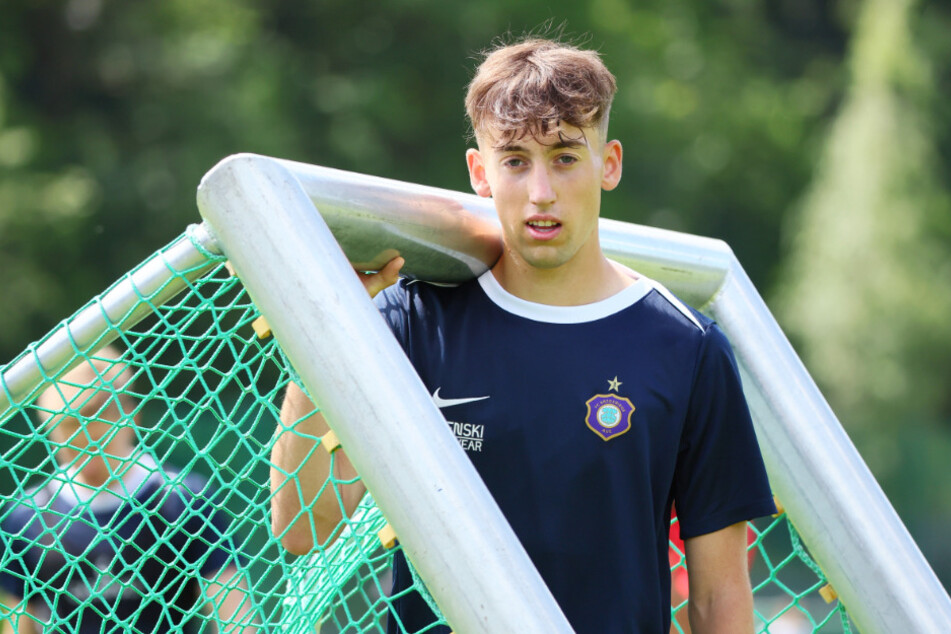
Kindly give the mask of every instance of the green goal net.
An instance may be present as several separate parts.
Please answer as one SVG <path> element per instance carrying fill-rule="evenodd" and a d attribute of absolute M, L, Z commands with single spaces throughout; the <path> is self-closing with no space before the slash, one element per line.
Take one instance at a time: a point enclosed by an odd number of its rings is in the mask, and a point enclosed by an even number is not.
<path fill-rule="evenodd" d="M 129 316 L 103 318 L 107 326 L 90 341 L 69 340 L 69 356 L 55 367 L 43 367 L 38 353 L 54 334 L 32 345 L 4 368 L 0 392 L 0 631 L 41 632 L 144 632 L 237 631 L 349 633 L 384 632 L 391 604 L 389 566 L 398 545 L 387 548 L 379 536 L 387 521 L 368 496 L 333 541 L 300 558 L 287 554 L 270 532 L 269 456 L 284 387 L 295 377 L 277 343 L 260 326 L 258 311 L 222 259 L 205 252 L 206 261 L 194 270 L 169 268 L 168 283 L 185 288 L 169 299 L 166 285 L 144 292 L 129 282 L 140 268 L 163 259 L 166 249 L 191 239 L 188 233 L 132 271 L 76 314 L 103 312 L 104 298 L 121 285 L 134 289 Z M 851 632 L 850 621 L 785 514 L 750 525 L 750 559 L 758 633 Z M 34 362 L 40 373 L 24 392 L 7 384 L 10 369 Z M 686 601 L 676 599 L 673 631 L 684 631 Z M 671 544 L 675 584 L 683 567 L 678 548 Z M 69 332 L 70 319 L 53 332 Z M 423 581 L 417 578 L 416 589 L 426 596 Z M 89 484 L 94 471 L 101 482 Z"/>

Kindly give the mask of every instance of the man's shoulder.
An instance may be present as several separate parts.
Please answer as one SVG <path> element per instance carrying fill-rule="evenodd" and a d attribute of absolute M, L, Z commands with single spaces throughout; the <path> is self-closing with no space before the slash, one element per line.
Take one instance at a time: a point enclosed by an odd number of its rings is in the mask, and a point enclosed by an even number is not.
<path fill-rule="evenodd" d="M 653 290 L 644 297 L 644 305 L 654 310 L 657 314 L 657 318 L 663 322 L 681 327 L 685 332 L 702 336 L 715 326 L 714 320 L 684 302 L 662 284 L 653 280 L 649 280 Z"/>
<path fill-rule="evenodd" d="M 44 503 L 42 502 L 38 503 L 34 498 L 37 488 L 25 493 L 24 497 L 19 499 L 11 500 L 0 506 L 0 529 L 4 533 L 12 534 L 17 533 L 33 518 L 43 509 Z"/>
<path fill-rule="evenodd" d="M 473 285 L 478 283 L 476 278 L 459 283 L 445 283 L 433 282 L 420 279 L 401 278 L 398 282 L 390 287 L 393 291 L 411 295 L 452 296 L 464 291 Z"/>
<path fill-rule="evenodd" d="M 159 466 L 149 476 L 136 490 L 134 496 L 140 503 L 147 506 L 162 507 L 166 510 L 178 508 L 183 510 L 197 500 L 205 498 L 208 494 L 209 482 L 205 477 L 194 472 L 184 473 L 175 467 L 165 466 Z"/>
<path fill-rule="evenodd" d="M 438 304 L 443 305 L 450 304 L 457 301 L 463 296 L 478 288 L 478 283 L 476 279 L 470 280 L 457 284 L 450 284 L 438 283 L 417 279 L 400 278 L 396 283 L 383 290 L 375 297 L 374 301 L 381 310 L 398 309 L 404 312 L 424 310 L 430 306 Z"/>
<path fill-rule="evenodd" d="M 202 475 L 194 472 L 183 473 L 176 469 L 167 469 L 162 471 L 162 479 L 156 483 L 166 488 L 169 492 L 174 494 L 186 501 L 206 497 L 210 494 L 211 483 L 209 479 Z"/>
<path fill-rule="evenodd" d="M 55 498 L 53 485 L 49 482 L 27 488 L 19 498 L 9 500 L 0 506 L 0 531 L 7 534 L 20 534 L 24 532 L 37 530 L 37 520 L 45 513 L 50 511 Z"/>

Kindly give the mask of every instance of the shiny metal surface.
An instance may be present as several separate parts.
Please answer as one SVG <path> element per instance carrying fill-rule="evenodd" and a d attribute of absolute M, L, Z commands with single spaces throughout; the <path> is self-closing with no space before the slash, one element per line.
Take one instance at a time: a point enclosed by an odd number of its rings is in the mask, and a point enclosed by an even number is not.
<path fill-rule="evenodd" d="M 407 277 L 447 283 L 460 282 L 482 273 L 497 260 L 501 252 L 500 228 L 492 200 L 474 195 L 278 159 L 298 180 L 356 269 L 376 270 L 399 253 L 407 260 L 403 272 Z M 608 255 L 648 276 L 664 280 L 669 288 L 690 303 L 701 304 L 710 298 L 723 281 L 723 273 L 733 256 L 729 248 L 721 241 L 602 219 L 600 229 L 602 245 Z"/>
<path fill-rule="evenodd" d="M 769 311 L 739 263 L 734 261 L 727 272 L 723 286 L 706 308 L 730 337 L 743 375 L 744 385 L 774 493 L 779 497 L 797 531 L 831 583 L 859 630 L 866 634 L 884 634 L 900 632 L 945 633 L 951 623 L 951 600 Z"/>
<path fill-rule="evenodd" d="M 153 312 L 152 305 L 161 305 L 180 293 L 190 281 L 200 278 L 215 264 L 196 245 L 208 252 L 214 252 L 217 246 L 203 225 L 194 225 L 188 229 L 188 236 L 180 239 L 165 250 L 156 254 L 135 271 L 119 280 L 99 298 L 68 321 L 64 321 L 37 345 L 27 350 L 5 368 L 0 379 L 0 416 L 13 405 L 28 399 L 33 392 L 53 378 L 77 365 L 83 358 L 75 356 L 77 351 L 96 350 L 117 338 L 122 329 L 129 329 Z M 141 297 L 151 298 L 151 305 L 141 303 Z"/>
<path fill-rule="evenodd" d="M 796 527 L 822 567 L 858 627 L 865 633 L 916 632 L 944 632 L 951 621 L 951 600 L 885 496 L 729 247 L 720 241 L 602 219 L 600 230 L 601 245 L 609 256 L 661 282 L 687 302 L 716 319 L 729 336 L 736 351 L 772 483 Z M 482 218 L 474 245 L 492 243 L 485 231 L 492 217 L 485 198 L 424 188 L 426 202 L 420 210 L 411 203 L 417 187 L 403 183 L 382 194 L 376 178 L 347 175 L 347 195 L 337 197 L 355 202 L 363 214 L 382 201 L 398 212 L 397 224 L 425 224 L 423 217 L 469 212 Z M 452 235 L 452 252 L 467 253 L 467 268 L 479 273 L 471 258 L 481 259 L 486 266 L 495 261 L 477 248 L 466 247 L 464 235 Z M 440 280 L 442 263 L 421 252 L 414 275 L 426 279 Z M 317 204 L 320 195 L 306 185 L 314 169 L 290 166 Z M 372 195 L 362 198 L 361 183 L 373 183 Z M 399 247 L 411 253 L 416 247 L 407 245 Z M 364 249 L 369 253 L 387 243 Z"/>
<path fill-rule="evenodd" d="M 491 200 L 449 191 L 288 161 L 277 161 L 296 177 L 356 269 L 376 270 L 398 254 L 406 259 L 404 274 L 411 277 L 446 283 L 463 281 L 481 273 L 500 256 L 501 250 L 498 221 Z"/>
<path fill-rule="evenodd" d="M 469 634 L 509 632 L 550 634 L 573 631 L 404 354 L 371 301 L 330 229 L 309 199 L 313 192 L 305 189 L 284 163 L 242 154 L 225 160 L 204 177 L 197 193 L 200 211 L 312 396 L 316 400 L 428 588 L 455 631 Z M 391 234 L 364 219 L 366 199 L 384 200 L 395 209 L 414 209 L 411 203 L 381 195 L 374 180 L 365 198 L 360 189 L 338 188 L 335 200 L 356 196 L 357 224 L 336 222 L 337 229 L 367 226 L 381 242 L 361 252 L 346 238 L 352 258 L 397 249 L 418 266 L 442 260 L 415 257 L 415 235 L 423 245 L 444 234 L 451 252 L 459 251 L 457 226 L 458 207 L 439 232 L 427 234 L 413 218 Z M 425 204 L 418 213 L 427 219 L 432 210 Z"/>
<path fill-rule="evenodd" d="M 460 463 L 436 480 L 422 472 L 404 478 L 407 461 L 373 455 L 390 450 L 376 446 L 380 429 L 347 432 L 351 419 L 376 422 L 398 403 L 396 416 L 406 427 L 385 441 L 411 456 L 426 444 L 434 453 L 413 468 L 454 455 L 458 448 L 428 396 L 392 350 L 391 341 L 350 272 L 345 256 L 362 269 L 374 269 L 397 253 L 404 255 L 409 276 L 444 282 L 462 281 L 487 269 L 498 257 L 501 242 L 490 199 L 254 155 L 240 155 L 224 160 L 204 178 L 199 195 L 219 198 L 210 226 L 282 342 L 311 391 L 336 403 L 341 437 L 351 453 L 362 456 L 366 479 L 389 480 L 396 493 L 371 487 L 389 520 L 407 534 L 407 547 L 418 561 L 435 561 L 420 568 L 440 602 L 453 603 L 454 589 L 483 581 L 453 577 L 452 566 L 481 566 L 472 563 L 438 561 L 431 534 L 455 532 L 456 516 L 467 512 L 441 499 L 447 481 L 478 498 L 484 491 Z M 715 318 L 733 342 L 772 484 L 796 527 L 863 633 L 946 632 L 951 621 L 951 601 L 730 249 L 719 241 L 602 219 L 600 239 L 607 255 L 665 284 L 681 298 Z M 143 268 L 130 280 L 119 281 L 98 303 L 63 325 L 37 349 L 28 351 L 3 371 L 0 410 L 25 398 L 79 348 L 107 342 L 102 333 L 116 324 L 130 325 L 138 315 L 128 312 L 137 297 L 168 282 L 168 269 L 199 271 L 203 255 L 188 243 Z M 436 492 L 437 519 L 423 514 L 435 529 L 413 537 L 412 519 L 398 501 L 422 484 Z M 481 545 L 490 559 L 510 546 L 504 530 L 492 528 Z M 515 620 L 525 598 L 509 587 L 497 608 Z M 475 611 L 455 622 L 458 631 L 492 631 L 462 627 L 463 619 L 481 620 L 477 608 L 456 606 L 450 610 Z M 344 358 L 360 359 L 331 375 L 321 369 Z M 522 575 L 497 562 L 488 565 L 492 575 Z M 560 631 L 558 626 L 534 624 L 524 631 Z M 361 360 L 379 358 L 379 374 Z M 169 286 L 155 304 L 178 292 Z M 547 606 L 545 593 L 537 589 L 536 600 Z M 215 239 L 205 238 L 205 249 L 214 250 Z M 379 392 L 382 399 L 368 403 L 367 395 Z M 350 395 L 351 404 L 339 402 L 336 395 Z"/>

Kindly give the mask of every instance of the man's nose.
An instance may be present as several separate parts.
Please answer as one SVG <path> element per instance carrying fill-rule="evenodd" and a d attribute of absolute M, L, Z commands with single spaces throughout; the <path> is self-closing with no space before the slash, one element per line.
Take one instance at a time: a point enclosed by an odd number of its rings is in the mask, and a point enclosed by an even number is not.
<path fill-rule="evenodd" d="M 556 196 L 548 170 L 540 166 L 536 166 L 532 171 L 530 176 L 529 191 L 529 198 L 532 205 L 543 206 L 549 205 L 555 202 Z"/>

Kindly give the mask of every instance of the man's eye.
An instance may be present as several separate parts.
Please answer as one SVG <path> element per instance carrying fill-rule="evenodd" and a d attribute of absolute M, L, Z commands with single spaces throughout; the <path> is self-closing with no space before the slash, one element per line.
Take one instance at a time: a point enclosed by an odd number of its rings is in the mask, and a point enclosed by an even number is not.
<path fill-rule="evenodd" d="M 577 161 L 576 157 L 569 155 L 562 155 L 556 158 L 557 163 L 566 165 L 575 163 Z"/>
<path fill-rule="evenodd" d="M 504 161 L 505 166 L 513 168 L 522 166 L 525 162 L 519 158 L 509 158 Z"/>

